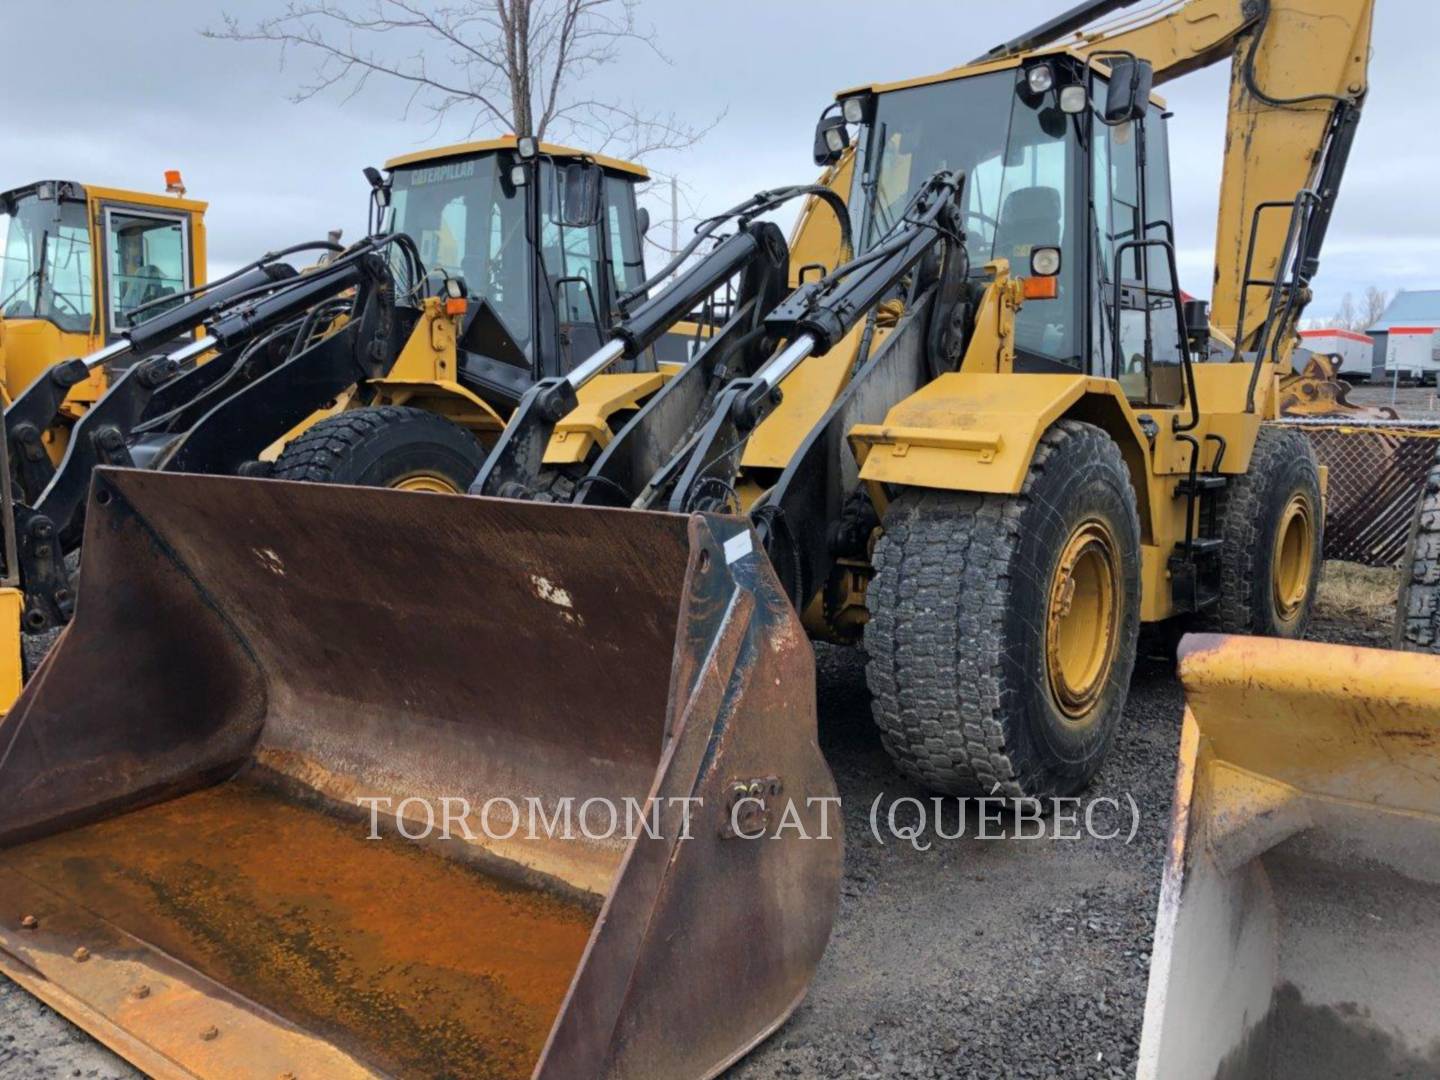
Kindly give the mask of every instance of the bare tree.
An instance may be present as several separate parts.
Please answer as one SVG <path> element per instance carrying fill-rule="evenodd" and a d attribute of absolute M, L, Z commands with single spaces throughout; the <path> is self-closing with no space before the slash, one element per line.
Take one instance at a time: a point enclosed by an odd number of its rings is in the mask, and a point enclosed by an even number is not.
<path fill-rule="evenodd" d="M 579 87 L 590 74 L 635 52 L 668 63 L 652 31 L 637 22 L 637 0 L 291 0 L 282 13 L 247 25 L 227 12 L 219 27 L 201 31 L 207 38 L 278 45 L 283 63 L 292 52 L 314 60 L 313 76 L 294 92 L 293 101 L 304 101 L 330 90 L 346 90 L 348 100 L 376 79 L 409 87 L 406 114 L 422 108 L 437 126 L 451 115 L 465 116 L 471 135 L 487 127 L 526 136 L 573 139 L 590 151 L 623 154 L 636 160 L 656 151 L 684 149 L 703 137 L 720 117 L 701 127 L 684 123 L 673 114 L 591 96 Z"/>
<path fill-rule="evenodd" d="M 1349 330 L 1353 330 L 1357 321 L 1357 313 L 1352 293 L 1346 292 L 1343 297 L 1340 304 L 1331 321 L 1331 325 L 1335 328 Z"/>
<path fill-rule="evenodd" d="M 1366 330 L 1380 320 L 1389 304 L 1391 296 L 1385 291 L 1373 285 L 1368 287 L 1358 306 L 1353 295 L 1347 291 L 1328 325 L 1337 328 L 1360 332 Z"/>
<path fill-rule="evenodd" d="M 1358 330 L 1364 330 L 1375 324 L 1381 319 L 1389 305 L 1391 296 L 1385 291 L 1373 285 L 1366 289 L 1361 318 L 1361 325 L 1354 328 Z"/>

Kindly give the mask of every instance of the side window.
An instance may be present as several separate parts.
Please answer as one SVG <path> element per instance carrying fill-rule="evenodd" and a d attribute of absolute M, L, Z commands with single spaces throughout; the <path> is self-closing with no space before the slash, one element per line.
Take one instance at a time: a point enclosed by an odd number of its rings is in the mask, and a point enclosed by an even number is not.
<path fill-rule="evenodd" d="M 130 313 L 140 306 L 175 295 L 189 286 L 188 234 L 184 220 L 174 217 L 111 209 L 106 211 L 106 263 L 109 280 L 110 327 L 114 331 L 130 326 Z M 142 317 L 152 316 L 164 309 L 163 305 L 148 309 Z"/>
<path fill-rule="evenodd" d="M 602 256 L 597 227 L 581 228 L 561 225 L 559 218 L 559 193 L 555 184 L 553 168 L 547 166 L 542 172 L 542 213 L 541 245 L 545 268 L 554 286 L 562 324 L 593 326 L 602 303 L 602 285 L 597 276 L 597 263 Z"/>
<path fill-rule="evenodd" d="M 965 229 L 990 238 L 988 258 L 1006 258 L 1015 277 L 1029 275 L 1031 252 L 1038 247 L 1058 247 L 1063 251 L 1057 299 L 1028 302 L 1017 312 L 1015 328 L 1017 350 L 1075 367 L 1082 366 L 1082 350 L 1076 331 L 1077 265 L 1073 254 L 1078 248 L 1079 235 L 1073 226 L 1071 200 L 1080 183 L 1074 174 L 1080 160 L 1068 124 L 1058 110 L 1037 109 L 1017 95 L 1013 99 L 1010 133 L 1002 154 L 982 163 L 974 170 L 977 183 Z"/>
<path fill-rule="evenodd" d="M 1179 313 L 1176 308 L 1168 255 L 1163 245 L 1125 246 L 1141 240 L 1173 241 L 1173 234 L 1165 121 L 1159 109 L 1152 107 L 1142 129 L 1133 123 L 1108 128 L 1093 116 L 1096 150 L 1093 156 L 1097 279 L 1100 283 L 1096 340 L 1101 371 L 1117 375 L 1128 397 L 1138 402 L 1177 406 L 1183 399 Z M 1117 272 L 1120 288 L 1118 371 L 1114 371 L 1116 347 L 1113 343 Z M 1139 151 L 1143 142 L 1145 152 L 1144 195 L 1142 199 Z M 1103 83 L 1099 83 L 1094 98 L 1103 101 Z"/>
<path fill-rule="evenodd" d="M 92 328 L 92 249 L 89 229 L 85 225 L 62 222 L 47 246 L 45 279 L 49 305 L 55 320 L 63 329 L 75 332 L 89 332 Z"/>
<path fill-rule="evenodd" d="M 629 181 L 613 176 L 607 176 L 605 184 L 607 227 L 609 239 L 609 261 L 617 294 L 625 293 L 641 283 L 645 276 L 642 245 L 644 239 L 639 237 L 636 221 L 634 188 Z"/>

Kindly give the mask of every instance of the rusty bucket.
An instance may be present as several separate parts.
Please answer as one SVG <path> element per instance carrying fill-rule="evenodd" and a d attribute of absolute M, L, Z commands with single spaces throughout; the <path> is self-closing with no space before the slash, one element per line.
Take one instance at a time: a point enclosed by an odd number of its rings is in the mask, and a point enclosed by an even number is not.
<path fill-rule="evenodd" d="M 155 1077 L 712 1077 L 781 1024 L 801 999 L 830 934 L 842 849 L 833 780 L 817 747 L 811 647 L 746 523 L 721 516 L 680 516 L 241 479 L 102 469 L 91 494 L 78 614 L 0 729 L 0 970 Z"/>
<path fill-rule="evenodd" d="M 1161 891 L 1138 1071 L 1139 1080 L 1416 1080 L 1440 1076 L 1440 699 L 1440 657 L 1293 641 L 1198 635 L 1181 643 L 1181 675 L 1187 695 L 1168 856 Z"/>

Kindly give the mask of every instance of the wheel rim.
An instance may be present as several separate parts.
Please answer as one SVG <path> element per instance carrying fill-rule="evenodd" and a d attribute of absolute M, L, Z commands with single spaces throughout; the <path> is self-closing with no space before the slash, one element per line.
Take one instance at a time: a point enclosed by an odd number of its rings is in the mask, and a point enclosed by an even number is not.
<path fill-rule="evenodd" d="M 414 473 L 395 480 L 388 486 L 393 490 L 414 491 L 431 493 L 458 494 L 459 490 L 453 482 L 443 475 L 432 473 Z"/>
<path fill-rule="evenodd" d="M 1111 670 L 1118 643 L 1121 588 L 1117 544 L 1106 524 L 1092 519 L 1079 525 L 1070 535 L 1053 574 L 1048 595 L 1047 625 L 1047 669 L 1052 694 L 1063 715 L 1074 721 L 1083 721 L 1102 693 Z"/>
<path fill-rule="evenodd" d="M 1274 557 L 1272 561 L 1272 590 L 1276 612 L 1282 621 L 1293 621 L 1301 611 L 1309 595 L 1314 559 L 1314 524 L 1310 500 L 1304 492 L 1297 492 L 1291 497 L 1282 514 L 1276 535 Z"/>

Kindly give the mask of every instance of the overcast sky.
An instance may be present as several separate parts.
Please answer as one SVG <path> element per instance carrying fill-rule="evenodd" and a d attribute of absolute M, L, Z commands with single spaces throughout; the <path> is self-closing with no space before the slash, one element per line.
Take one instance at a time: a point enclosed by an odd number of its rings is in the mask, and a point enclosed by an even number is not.
<path fill-rule="evenodd" d="M 280 11 L 284 0 L 62 0 L 6 0 L 5 61 L 0 73 L 6 119 L 0 131 L 0 190 L 46 176 L 143 189 L 163 188 L 163 169 L 182 168 L 191 196 L 207 200 L 212 274 L 272 249 L 340 227 L 352 241 L 364 231 L 366 188 L 359 170 L 394 155 L 465 138 L 469 117 L 458 117 L 445 128 L 403 117 L 403 96 L 376 87 L 346 102 L 342 93 L 296 105 L 288 97 L 311 68 L 295 55 L 283 69 L 277 52 L 267 46 L 205 40 L 198 31 L 229 11 L 247 21 Z M 755 190 L 813 178 L 810 149 L 815 117 L 836 91 L 858 83 L 931 73 L 952 66 L 1068 7 L 1073 0 L 890 0 L 727 0 L 723 3 L 650 0 L 643 9 L 672 65 L 642 54 L 593 78 L 594 96 L 661 105 L 697 125 L 724 111 L 724 117 L 698 147 L 651 160 L 651 165 L 681 175 L 698 210 L 717 211 Z M 1440 6 L 1432 0 L 1377 0 L 1370 95 L 1323 258 L 1311 317 L 1329 316 L 1346 290 L 1440 288 L 1440 130 L 1433 77 L 1440 66 Z M 1167 84 L 1182 283 L 1197 295 L 1207 293 L 1219 179 L 1227 71 L 1223 66 Z"/>

